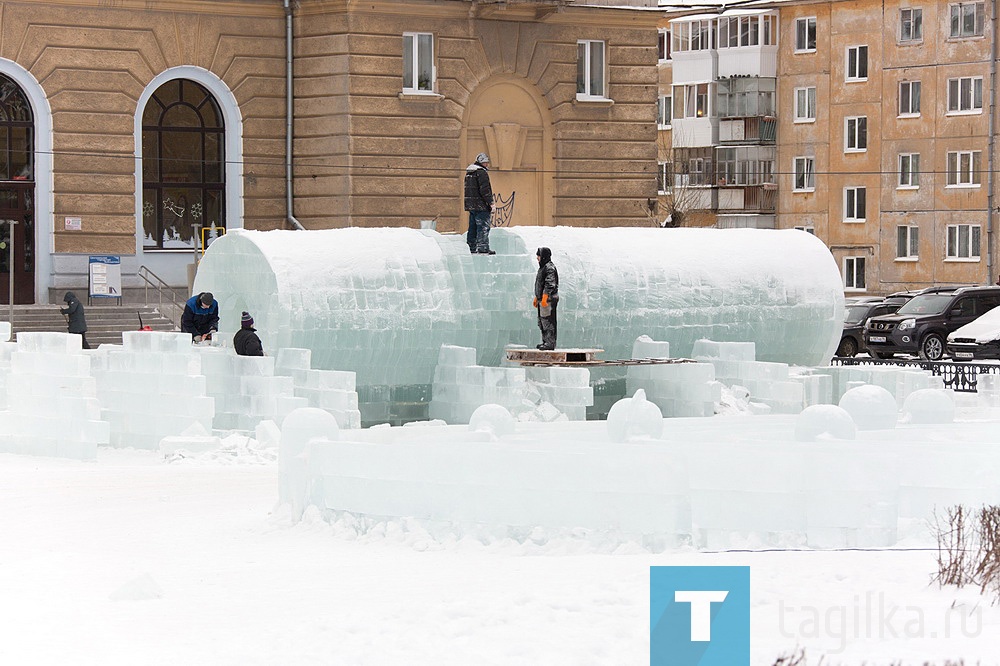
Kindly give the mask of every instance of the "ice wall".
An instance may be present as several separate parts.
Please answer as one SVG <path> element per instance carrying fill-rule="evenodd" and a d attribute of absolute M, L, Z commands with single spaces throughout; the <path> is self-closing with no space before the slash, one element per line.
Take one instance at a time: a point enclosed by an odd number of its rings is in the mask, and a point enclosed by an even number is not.
<path fill-rule="evenodd" d="M 470 255 L 463 236 L 403 228 L 306 231 L 234 232 L 214 242 L 201 262 L 194 291 L 211 290 L 220 302 L 223 334 L 235 332 L 241 310 L 251 311 L 266 349 L 297 347 L 311 349 L 314 368 L 356 371 L 363 422 L 373 422 L 366 412 L 386 414 L 388 422 L 425 418 L 438 351 L 443 343 L 477 348 L 482 366 L 499 365 L 506 344 L 534 344 L 540 339 L 531 302 L 537 246 L 549 246 L 560 275 L 559 340 L 560 347 L 601 347 L 606 359 L 629 358 L 633 339 L 644 334 L 669 343 L 675 356 L 687 356 L 698 338 L 755 343 L 758 360 L 818 366 L 831 357 L 841 332 L 843 297 L 839 272 L 827 248 L 814 236 L 797 231 L 624 228 L 517 227 L 495 230 L 490 237 L 496 256 Z M 417 406 L 404 415 L 398 405 Z"/>

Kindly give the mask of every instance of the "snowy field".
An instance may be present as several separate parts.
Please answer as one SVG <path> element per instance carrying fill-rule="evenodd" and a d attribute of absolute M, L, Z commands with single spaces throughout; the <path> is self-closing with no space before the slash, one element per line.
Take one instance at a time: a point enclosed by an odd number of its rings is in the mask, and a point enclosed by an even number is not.
<path fill-rule="evenodd" d="M 926 540 L 914 539 L 892 551 L 692 552 L 650 554 L 628 543 L 609 551 L 588 541 L 528 542 L 437 541 L 405 522 L 364 534 L 344 523 L 329 525 L 312 514 L 295 526 L 276 507 L 278 473 L 275 451 L 233 450 L 195 458 L 166 460 L 157 452 L 101 448 L 96 463 L 3 454 L 0 459 L 0 532 L 3 536 L 0 664 L 463 664 L 626 665 L 648 663 L 648 581 L 650 565 L 750 565 L 752 576 L 752 663 L 770 665 L 779 656 L 804 647 L 809 664 L 908 664 L 964 659 L 966 664 L 1000 664 L 1000 611 L 971 590 L 941 589 L 930 583 L 936 555 Z"/>

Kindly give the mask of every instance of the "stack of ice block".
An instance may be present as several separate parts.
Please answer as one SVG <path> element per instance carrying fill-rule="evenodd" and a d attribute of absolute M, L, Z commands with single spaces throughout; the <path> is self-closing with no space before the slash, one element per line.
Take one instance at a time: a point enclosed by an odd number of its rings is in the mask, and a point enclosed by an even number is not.
<path fill-rule="evenodd" d="M 280 419 L 274 419 L 279 426 L 285 415 L 296 407 L 313 407 L 325 410 L 335 417 L 338 425 L 341 429 L 355 429 L 361 427 L 361 416 L 356 388 L 356 377 L 355 372 L 311 369 L 311 351 L 307 349 L 285 348 L 278 350 L 275 367 L 275 374 L 292 379 L 296 406 L 291 403 L 286 404 Z"/>
<path fill-rule="evenodd" d="M 4 321 L 0 321 L 0 343 L 6 342 L 11 339 L 12 327 L 10 323 Z"/>
<path fill-rule="evenodd" d="M 647 400 L 657 405 L 665 418 L 680 417 L 711 416 L 715 413 L 715 403 L 721 401 L 721 384 L 716 381 L 714 367 L 708 363 L 685 363 L 639 365 L 628 367 L 626 385 L 627 394 L 632 397 L 639 388 L 645 391 Z M 670 359 L 669 342 L 657 341 L 643 335 L 634 341 L 631 359 Z"/>
<path fill-rule="evenodd" d="M 714 367 L 717 380 L 729 386 L 737 385 L 745 387 L 749 392 L 752 401 L 766 404 L 776 413 L 800 413 L 805 406 L 803 383 L 790 378 L 788 364 L 756 361 L 755 346 L 754 342 L 720 342 L 702 339 L 695 342 L 691 355 L 695 360 L 711 363 Z"/>
<path fill-rule="evenodd" d="M 161 439 L 167 436 L 180 434 L 196 422 L 210 432 L 215 411 L 214 400 L 207 395 L 206 377 L 201 373 L 200 356 L 193 351 L 190 334 L 171 332 L 125 331 L 121 347 L 102 347 L 95 355 L 94 375 L 104 419 L 111 424 L 110 444 L 114 446 L 156 449 Z"/>
<path fill-rule="evenodd" d="M 850 387 L 859 383 L 881 386 L 894 395 L 898 404 L 901 408 L 907 396 L 916 390 L 930 388 L 944 388 L 944 378 L 932 376 L 931 371 L 912 367 L 884 365 L 832 366 L 823 370 L 833 377 L 833 402 L 837 402 Z"/>
<path fill-rule="evenodd" d="M 594 404 L 594 392 L 590 384 L 590 371 L 586 368 L 554 367 L 529 367 L 525 368 L 529 399 L 531 401 L 536 390 L 541 400 L 541 405 L 549 404 L 572 421 L 586 420 L 587 407 Z M 544 412 L 538 416 L 543 420 L 553 420 L 544 417 Z"/>
<path fill-rule="evenodd" d="M 6 409 L 7 403 L 7 389 L 8 377 L 10 373 L 10 359 L 11 355 L 17 348 L 16 343 L 10 342 L 0 341 L 0 410 Z"/>
<path fill-rule="evenodd" d="M 7 452 L 88 460 L 96 458 L 97 447 L 109 443 L 108 423 L 102 421 L 95 380 L 91 375 L 90 356 L 81 349 L 81 336 L 64 333 L 23 333 L 18 334 L 16 349 L 9 354 L 10 364 L 6 385 L 7 412 L 0 414 L 0 449 Z M 0 355 L 6 354 L 10 347 L 5 345 Z"/>

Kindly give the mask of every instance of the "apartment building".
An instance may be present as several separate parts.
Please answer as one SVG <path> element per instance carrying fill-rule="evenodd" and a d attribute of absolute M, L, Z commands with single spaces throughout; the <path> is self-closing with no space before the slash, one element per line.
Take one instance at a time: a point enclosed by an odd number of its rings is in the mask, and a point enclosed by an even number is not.
<path fill-rule="evenodd" d="M 781 2 L 770 9 L 668 18 L 661 25 L 661 43 L 670 42 L 669 53 L 661 51 L 660 98 L 672 97 L 672 113 L 665 116 L 665 101 L 660 101 L 660 171 L 660 197 L 666 210 L 675 196 L 689 209 L 682 217 L 700 225 L 795 228 L 814 233 L 828 245 L 842 269 L 845 294 L 879 294 L 943 283 L 978 284 L 996 281 L 992 158 L 996 146 L 989 116 L 997 93 L 991 86 L 991 54 L 997 33 L 986 2 L 871 0 L 828 0 L 824 2 Z"/>

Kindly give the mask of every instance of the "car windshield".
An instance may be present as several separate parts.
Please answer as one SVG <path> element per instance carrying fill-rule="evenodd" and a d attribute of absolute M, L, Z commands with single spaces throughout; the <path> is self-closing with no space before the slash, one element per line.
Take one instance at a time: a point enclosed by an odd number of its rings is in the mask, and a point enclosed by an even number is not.
<path fill-rule="evenodd" d="M 869 311 L 869 307 L 865 305 L 846 306 L 845 310 L 844 323 L 849 325 L 852 324 L 857 324 L 861 322 Z"/>
<path fill-rule="evenodd" d="M 943 313 L 953 299 L 954 295 L 949 293 L 943 294 L 926 294 L 916 296 L 900 308 L 896 313 L 901 315 L 910 314 L 939 314 Z"/>

